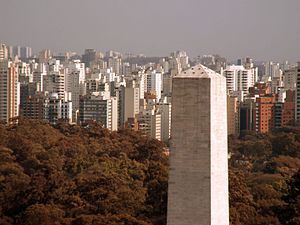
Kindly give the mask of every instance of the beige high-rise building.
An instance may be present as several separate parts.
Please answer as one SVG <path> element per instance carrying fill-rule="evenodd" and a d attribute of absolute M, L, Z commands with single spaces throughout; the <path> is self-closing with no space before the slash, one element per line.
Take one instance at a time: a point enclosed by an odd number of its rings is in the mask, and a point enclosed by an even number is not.
<path fill-rule="evenodd" d="M 151 137 L 156 139 L 161 140 L 161 113 L 157 110 L 153 108 L 154 109 L 147 109 L 141 112 L 138 117 L 138 129 Z"/>
<path fill-rule="evenodd" d="M 169 138 L 170 138 L 171 128 L 171 103 L 165 102 L 160 102 L 157 106 L 160 111 L 161 115 L 161 140 L 164 142 L 168 142 Z"/>
<path fill-rule="evenodd" d="M 292 67 L 294 68 L 290 68 L 284 71 L 283 75 L 283 79 L 284 89 L 287 90 L 294 90 L 296 89 L 297 77 L 297 67 Z"/>
<path fill-rule="evenodd" d="M 140 101 L 139 92 L 139 88 L 131 87 L 126 87 L 124 91 L 124 122 L 125 122 L 130 118 L 135 118 L 137 114 L 138 116 L 139 110 L 139 99 Z"/>
<path fill-rule="evenodd" d="M 5 44 L 1 44 L 0 42 L 0 60 L 3 59 L 7 59 L 9 55 L 8 53 L 8 49 L 6 45 Z"/>
<path fill-rule="evenodd" d="M 20 85 L 18 79 L 18 69 L 14 62 L 9 61 L 6 59 L 0 59 L 0 121 L 10 122 L 9 121 L 9 120 L 15 117 L 19 116 L 20 92 Z"/>
<path fill-rule="evenodd" d="M 226 79 L 222 76 L 207 68 L 201 65 L 197 65 L 185 71 L 174 77 L 173 81 L 172 102 L 172 117 L 169 178 L 168 206 L 167 225 L 229 225 L 228 174 L 227 130 Z"/>

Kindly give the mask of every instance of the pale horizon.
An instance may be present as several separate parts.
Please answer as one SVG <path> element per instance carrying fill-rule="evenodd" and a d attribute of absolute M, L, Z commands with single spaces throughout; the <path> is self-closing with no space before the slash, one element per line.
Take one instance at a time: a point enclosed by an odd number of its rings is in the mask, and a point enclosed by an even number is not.
<path fill-rule="evenodd" d="M 294 0 L 283 1 L 279 0 L 254 0 L 250 1 L 242 0 L 213 1 L 203 0 L 168 0 L 160 1 L 130 0 L 126 1 L 118 0 L 105 1 L 89 0 L 83 1 L 35 0 L 20 1 L 16 0 L 5 0 L 1 2 L 0 25 L 1 29 L 0 42 L 10 45 L 30 46 L 36 54 L 40 50 L 48 48 L 57 53 L 72 51 L 82 54 L 84 49 L 91 48 L 104 52 L 110 49 L 124 53 L 129 52 L 151 56 L 167 56 L 172 52 L 178 50 L 185 50 L 191 58 L 201 55 L 210 54 L 218 54 L 231 60 L 248 56 L 256 60 L 271 60 L 280 62 L 287 60 L 293 63 L 300 61 L 300 47 L 298 43 L 300 39 L 300 31 L 299 27 L 300 15 L 298 11 L 300 7 L 300 1 Z"/>

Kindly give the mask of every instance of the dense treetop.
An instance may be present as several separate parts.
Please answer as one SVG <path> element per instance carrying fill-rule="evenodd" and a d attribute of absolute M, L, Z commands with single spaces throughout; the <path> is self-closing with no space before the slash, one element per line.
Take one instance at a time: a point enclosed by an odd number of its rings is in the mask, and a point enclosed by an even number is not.
<path fill-rule="evenodd" d="M 54 127 L 42 122 L 30 121 L 20 121 L 19 125 L 0 126 L 0 224 L 70 224 L 74 225 L 87 224 L 122 224 L 134 225 L 165 224 L 167 192 L 167 157 L 162 143 L 129 130 L 124 130 L 117 132 L 111 132 L 94 123 L 84 127 L 73 125 L 60 124 Z"/>
<path fill-rule="evenodd" d="M 87 224 L 100 225 L 166 225 L 167 200 L 168 160 L 164 145 L 160 142 L 130 130 L 121 130 L 117 132 L 110 132 L 99 125 L 92 123 L 84 127 L 62 123 L 54 126 L 38 121 L 20 120 L 18 125 L 7 126 L 0 123 L 0 224 L 7 225 L 17 224 L 26 225 L 46 225 L 50 224 L 79 225 Z M 300 129 L 295 127 L 281 129 L 269 134 L 256 134 L 252 133 L 244 134 L 239 138 L 229 137 L 229 152 L 231 156 L 229 162 L 230 194 L 230 220 L 232 225 L 293 225 L 300 224 L 300 155 Z"/>
<path fill-rule="evenodd" d="M 273 133 L 265 134 L 248 133 L 239 138 L 230 137 L 229 142 L 229 149 L 231 156 L 229 162 L 230 176 L 230 209 L 231 223 L 234 225 L 277 225 L 281 224 L 290 225 L 300 225 L 300 169 L 300 131 L 299 127 L 290 127 L 274 131 Z"/>

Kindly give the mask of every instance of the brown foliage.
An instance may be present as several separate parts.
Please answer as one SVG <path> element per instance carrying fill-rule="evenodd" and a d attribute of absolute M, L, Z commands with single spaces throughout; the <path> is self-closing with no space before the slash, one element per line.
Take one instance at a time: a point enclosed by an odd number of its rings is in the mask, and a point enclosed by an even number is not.
<path fill-rule="evenodd" d="M 150 139 L 130 130 L 123 130 L 119 132 L 110 132 L 99 125 L 92 123 L 85 127 L 80 127 L 75 125 L 59 124 L 55 127 L 38 121 L 32 121 L 20 120 L 20 124 L 8 126 L 0 125 L 0 224 L 93 224 L 151 225 L 151 221 L 163 221 L 161 217 L 165 218 L 166 214 L 167 172 L 167 158 L 163 152 L 163 146 L 160 142 Z"/>

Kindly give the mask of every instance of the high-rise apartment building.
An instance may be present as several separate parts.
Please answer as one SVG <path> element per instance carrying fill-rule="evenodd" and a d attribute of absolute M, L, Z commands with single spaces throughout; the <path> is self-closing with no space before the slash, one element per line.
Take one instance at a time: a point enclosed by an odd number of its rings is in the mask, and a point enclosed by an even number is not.
<path fill-rule="evenodd" d="M 160 102 L 157 106 L 160 112 L 161 116 L 161 140 L 165 142 L 168 142 L 171 134 L 171 103 L 165 102 Z"/>
<path fill-rule="evenodd" d="M 9 55 L 8 49 L 6 45 L 5 44 L 1 44 L 0 42 L 0 60 L 3 59 L 8 59 Z"/>
<path fill-rule="evenodd" d="M 228 175 L 227 127 L 226 81 L 226 79 L 221 75 L 201 65 L 197 65 L 181 73 L 173 78 L 172 117 L 169 182 L 167 225 L 229 225 L 229 220 Z"/>
<path fill-rule="evenodd" d="M 297 67 L 293 67 L 293 68 L 286 69 L 283 73 L 283 79 L 284 89 L 287 90 L 295 90 L 297 81 Z"/>
<path fill-rule="evenodd" d="M 119 101 L 119 109 L 120 109 L 119 113 L 120 119 L 120 126 L 123 127 L 126 122 L 127 122 L 129 118 L 136 118 L 136 117 L 139 113 L 139 103 L 140 99 L 139 92 L 139 88 L 136 88 L 134 84 L 133 86 L 129 87 L 120 86 Z"/>
<path fill-rule="evenodd" d="M 44 91 L 48 91 L 50 93 L 57 93 L 59 98 L 63 99 L 65 95 L 65 72 L 62 68 L 59 72 L 51 72 L 51 74 L 42 77 L 44 78 L 43 85 L 44 85 L 43 89 Z"/>
<path fill-rule="evenodd" d="M 92 65 L 90 64 L 96 60 L 96 50 L 92 49 L 85 49 L 85 51 L 83 55 L 82 56 L 82 62 L 85 63 L 86 66 L 89 67 Z"/>
<path fill-rule="evenodd" d="M 295 121 L 295 91 L 289 90 L 286 91 L 286 96 L 285 100 L 283 104 L 282 111 L 281 123 L 281 127 L 287 126 L 289 125 L 293 125 Z"/>
<path fill-rule="evenodd" d="M 71 93 L 72 98 L 73 116 L 73 120 L 77 119 L 76 118 L 76 114 L 79 109 L 79 102 L 80 96 L 82 96 L 86 94 L 86 82 L 85 84 L 86 79 L 85 68 L 85 64 L 80 62 L 80 60 L 73 60 L 66 65 L 65 76 L 65 89 L 66 91 Z"/>
<path fill-rule="evenodd" d="M 43 50 L 39 52 L 38 58 L 40 63 L 47 62 L 45 61 L 49 60 L 52 56 L 51 50 L 47 49 L 43 49 Z"/>
<path fill-rule="evenodd" d="M 20 58 L 23 60 L 25 60 L 31 57 L 32 57 L 32 49 L 29 47 L 21 47 L 20 50 Z"/>
<path fill-rule="evenodd" d="M 112 71 L 117 74 L 120 74 L 122 70 L 122 59 L 118 57 L 110 57 L 108 60 L 108 68 L 112 68 Z"/>
<path fill-rule="evenodd" d="M 226 68 L 223 72 L 223 74 L 226 78 L 227 87 L 227 91 L 231 94 L 234 92 L 242 92 L 243 97 L 249 93 L 249 88 L 254 86 L 254 85 L 257 80 L 257 68 L 246 68 L 243 66 L 241 66 L 232 65 L 227 67 Z"/>
<path fill-rule="evenodd" d="M 161 140 L 161 115 L 160 111 L 155 109 L 155 107 L 153 108 L 146 109 L 141 112 L 140 113 L 138 117 L 138 129 L 142 132 L 153 138 L 158 139 L 156 140 Z"/>
<path fill-rule="evenodd" d="M 15 63 L 10 61 L 7 59 L 0 59 L 0 121 L 10 122 L 9 121 L 9 120 L 15 117 L 19 116 L 20 92 L 20 85 L 18 79 L 19 78 L 18 73 L 18 69 Z"/>
<path fill-rule="evenodd" d="M 161 98 L 162 84 L 162 76 L 161 72 L 159 72 L 155 70 L 151 71 L 150 70 L 148 74 L 147 75 L 147 92 L 148 92 L 155 95 L 158 103 Z"/>
<path fill-rule="evenodd" d="M 41 120 L 45 119 L 46 114 L 45 113 L 45 96 L 42 94 L 36 94 L 34 95 L 28 95 L 24 101 L 23 100 L 21 111 L 21 115 L 25 118 L 33 119 L 37 119 Z"/>
<path fill-rule="evenodd" d="M 276 102 L 275 95 L 271 95 L 269 96 L 263 96 L 256 98 L 256 106 L 255 110 L 256 110 L 255 114 L 253 115 L 255 119 L 255 131 L 261 133 L 266 133 L 270 131 L 275 128 L 275 104 Z"/>
<path fill-rule="evenodd" d="M 165 73 L 164 75 L 163 73 L 162 84 L 163 96 L 171 96 L 172 90 L 172 77 L 170 73 Z"/>
<path fill-rule="evenodd" d="M 13 49 L 13 56 L 16 57 L 16 55 L 19 59 L 21 56 L 21 46 L 14 46 Z"/>
<path fill-rule="evenodd" d="M 72 123 L 72 104 L 71 97 L 68 93 L 64 98 L 60 98 L 58 94 L 56 93 L 51 93 L 50 96 L 45 97 L 44 108 L 44 119 L 50 123 L 55 124 L 60 121 L 66 121 L 64 122 Z"/>
<path fill-rule="evenodd" d="M 110 130 L 117 130 L 118 126 L 118 106 L 117 99 L 116 97 L 112 97 L 108 99 L 100 95 L 100 93 L 96 94 L 96 93 L 92 95 L 88 95 L 81 97 L 80 101 L 79 118 L 81 124 L 87 123 L 91 121 L 95 121 L 99 123 L 103 124 L 104 127 L 109 129 Z"/>
<path fill-rule="evenodd" d="M 228 131 L 228 135 L 234 135 L 238 136 L 240 132 L 240 107 L 238 97 L 234 96 L 229 96 L 228 94 L 227 99 L 227 115 Z"/>
<path fill-rule="evenodd" d="M 280 69 L 280 65 L 279 63 L 275 63 L 275 62 L 270 61 L 265 64 L 265 76 L 270 77 L 273 79 L 275 77 L 280 77 L 282 74 L 282 70 Z"/>
<path fill-rule="evenodd" d="M 296 104 L 295 107 L 295 119 L 297 124 L 299 124 L 300 122 L 300 62 L 298 62 L 297 69 L 297 74 L 296 87 L 295 104 Z"/>
<path fill-rule="evenodd" d="M 255 117 L 256 112 L 255 97 L 248 97 L 250 98 L 246 98 L 243 102 L 240 103 L 240 132 L 249 131 L 254 131 L 255 129 L 256 124 Z"/>

